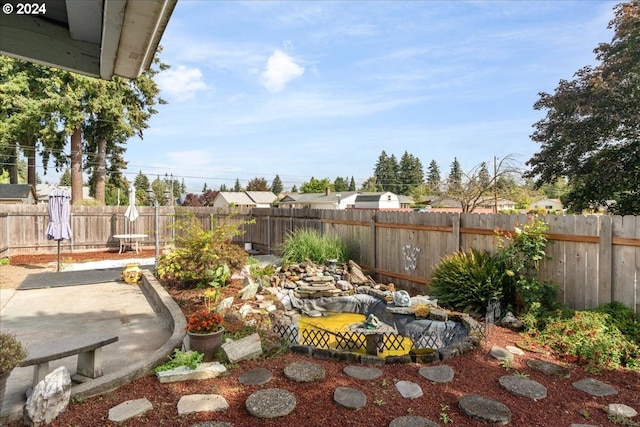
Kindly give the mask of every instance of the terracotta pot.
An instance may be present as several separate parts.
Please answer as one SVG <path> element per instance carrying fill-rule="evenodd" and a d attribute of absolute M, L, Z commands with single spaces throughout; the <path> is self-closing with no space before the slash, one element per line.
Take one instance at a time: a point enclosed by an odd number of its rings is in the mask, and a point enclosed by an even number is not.
<path fill-rule="evenodd" d="M 190 341 L 189 346 L 190 350 L 197 351 L 204 354 L 203 362 L 210 362 L 214 360 L 217 352 L 220 348 L 222 343 L 223 334 L 225 330 L 222 326 L 217 332 L 203 334 L 197 333 L 187 332 Z"/>

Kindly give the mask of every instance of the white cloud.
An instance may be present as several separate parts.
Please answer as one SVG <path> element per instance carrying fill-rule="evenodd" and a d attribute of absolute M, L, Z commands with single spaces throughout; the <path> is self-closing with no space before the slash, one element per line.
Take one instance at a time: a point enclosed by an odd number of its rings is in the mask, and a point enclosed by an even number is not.
<path fill-rule="evenodd" d="M 203 76 L 201 71 L 197 68 L 192 68 L 182 65 L 172 68 L 158 74 L 156 79 L 160 89 L 170 97 L 178 101 L 183 101 L 193 99 L 197 91 L 207 89 L 206 83 L 202 80 Z"/>
<path fill-rule="evenodd" d="M 276 50 L 269 58 L 265 69 L 261 75 L 261 79 L 264 86 L 269 92 L 281 92 L 289 82 L 303 75 L 305 70 L 304 68 L 294 62 L 292 58 L 284 52 L 280 50 Z"/>

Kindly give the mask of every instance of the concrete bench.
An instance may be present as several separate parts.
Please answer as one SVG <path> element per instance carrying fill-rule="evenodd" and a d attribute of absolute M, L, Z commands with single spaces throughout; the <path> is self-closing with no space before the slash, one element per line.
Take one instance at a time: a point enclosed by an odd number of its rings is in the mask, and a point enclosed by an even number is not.
<path fill-rule="evenodd" d="M 22 362 L 21 367 L 34 366 L 33 383 L 34 388 L 49 372 L 49 362 L 77 354 L 78 356 L 76 373 L 72 379 L 77 382 L 84 382 L 102 375 L 102 347 L 117 341 L 118 337 L 109 333 L 93 332 L 61 339 L 49 341 L 45 343 L 35 344 L 28 347 L 28 357 Z"/>

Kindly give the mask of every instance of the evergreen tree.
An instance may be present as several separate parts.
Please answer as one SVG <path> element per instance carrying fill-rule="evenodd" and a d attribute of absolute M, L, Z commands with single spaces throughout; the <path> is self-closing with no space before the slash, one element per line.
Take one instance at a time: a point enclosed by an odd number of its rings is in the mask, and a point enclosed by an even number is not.
<path fill-rule="evenodd" d="M 426 184 L 427 184 L 427 187 L 431 194 L 435 194 L 435 195 L 439 194 L 440 190 L 441 177 L 440 173 L 440 169 L 435 160 L 432 160 L 429 165 Z"/>
<path fill-rule="evenodd" d="M 298 193 L 298 190 L 295 184 L 294 184 L 291 190 L 292 193 Z"/>
<path fill-rule="evenodd" d="M 490 174 L 488 170 L 487 164 L 486 162 L 482 162 L 478 174 L 478 178 L 479 184 L 481 187 L 489 189 L 491 187 L 491 183 L 492 179 Z"/>
<path fill-rule="evenodd" d="M 424 172 L 422 164 L 418 158 L 405 151 L 401 159 L 399 166 L 400 194 L 409 195 L 413 189 L 422 184 L 424 179 Z"/>
<path fill-rule="evenodd" d="M 283 185 L 279 175 L 276 175 L 273 180 L 272 183 L 271 188 L 271 192 L 277 195 L 283 192 Z"/>
<path fill-rule="evenodd" d="M 60 177 L 59 185 L 61 186 L 70 187 L 71 183 L 71 177 L 70 170 L 67 168 Z"/>
<path fill-rule="evenodd" d="M 356 190 L 356 184 L 353 176 L 352 176 L 349 184 L 348 191 L 351 192 L 355 192 Z"/>
<path fill-rule="evenodd" d="M 242 192 L 243 190 L 243 189 L 239 181 L 239 179 L 236 179 L 234 186 L 232 191 L 235 192 Z"/>
<path fill-rule="evenodd" d="M 204 193 L 209 189 L 207 184 L 205 181 L 202 189 L 202 193 Z"/>
<path fill-rule="evenodd" d="M 388 191 L 397 193 L 400 187 L 399 174 L 399 166 L 397 161 L 395 155 L 387 156 L 386 152 L 383 150 L 375 167 L 374 174 L 376 185 L 376 191 Z"/>
<path fill-rule="evenodd" d="M 449 174 L 447 178 L 447 193 L 455 193 L 461 191 L 462 187 L 462 183 L 463 173 L 460 164 L 456 157 L 451 165 L 451 169 Z"/>
<path fill-rule="evenodd" d="M 223 183 L 223 184 L 220 185 L 220 187 L 219 191 L 222 192 L 227 192 L 228 190 L 226 186 L 227 185 Z"/>

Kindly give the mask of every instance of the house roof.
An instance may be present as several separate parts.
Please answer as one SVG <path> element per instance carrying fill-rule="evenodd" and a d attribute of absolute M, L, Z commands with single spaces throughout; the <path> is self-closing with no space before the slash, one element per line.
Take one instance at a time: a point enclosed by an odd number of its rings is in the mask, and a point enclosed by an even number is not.
<path fill-rule="evenodd" d="M 33 199 L 37 201 L 37 197 L 32 185 L 28 184 L 0 184 L 0 199 L 7 200 L 13 200 L 24 199 L 28 198 L 30 193 L 33 195 Z"/>
<path fill-rule="evenodd" d="M 284 197 L 279 203 L 284 204 L 299 204 L 303 203 L 318 204 L 322 204 L 337 203 L 339 199 L 344 200 L 350 197 L 358 194 L 358 192 L 341 192 L 337 193 L 331 193 L 327 195 L 326 193 L 291 193 Z"/>
<path fill-rule="evenodd" d="M 258 204 L 270 204 L 274 202 L 277 198 L 275 194 L 269 191 L 247 191 L 245 192 L 248 196 L 248 197 Z"/>
<path fill-rule="evenodd" d="M 362 193 L 357 195 L 356 201 L 359 202 L 379 201 L 383 196 L 389 194 L 394 194 L 390 192 L 369 192 L 367 193 Z"/>
<path fill-rule="evenodd" d="M 26 17 L 5 11 L 0 17 L 0 53 L 5 55 L 108 80 L 115 75 L 135 79 L 145 70 L 149 68 L 177 0 L 151 1 L 117 0 L 86 0 L 80 1 L 49 0 L 37 3 L 47 8 Z M 16 0 L 1 1 L 4 6 L 15 9 L 20 2 Z"/>
<path fill-rule="evenodd" d="M 230 204 L 241 205 L 255 205 L 255 202 L 244 192 L 219 192 L 216 198 L 220 197 Z"/>

